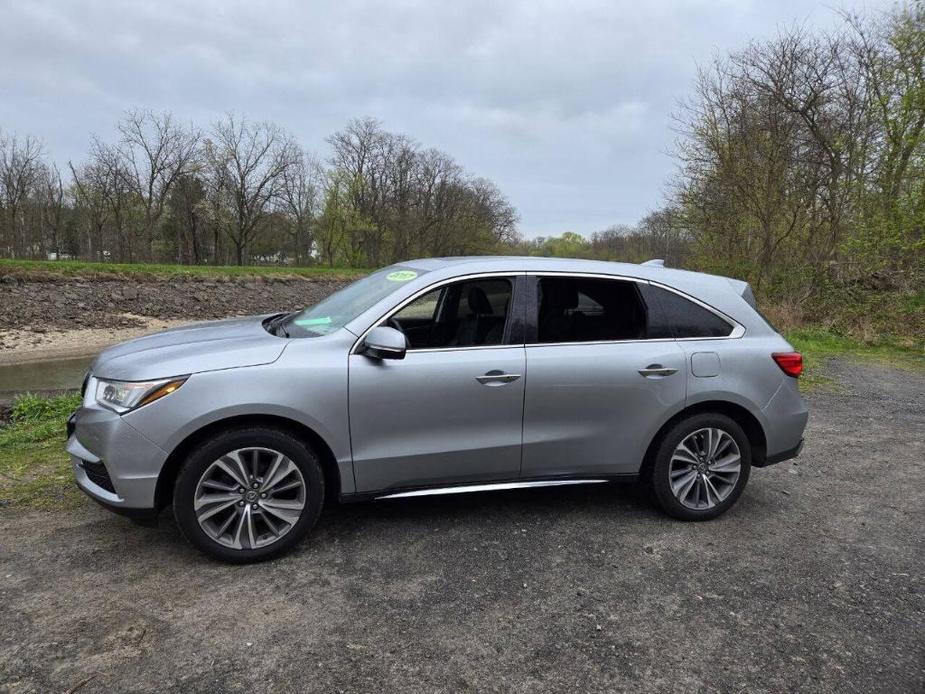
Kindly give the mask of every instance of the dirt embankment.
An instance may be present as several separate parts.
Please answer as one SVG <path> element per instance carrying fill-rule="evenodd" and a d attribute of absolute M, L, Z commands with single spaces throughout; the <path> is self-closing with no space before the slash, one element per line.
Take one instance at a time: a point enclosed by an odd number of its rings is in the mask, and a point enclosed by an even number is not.
<path fill-rule="evenodd" d="M 144 277 L 65 277 L 44 273 L 0 274 L 0 364 L 93 353 L 108 344 L 178 324 L 234 316 L 292 310 L 315 303 L 348 282 L 340 280 L 319 280 L 294 277 Z"/>

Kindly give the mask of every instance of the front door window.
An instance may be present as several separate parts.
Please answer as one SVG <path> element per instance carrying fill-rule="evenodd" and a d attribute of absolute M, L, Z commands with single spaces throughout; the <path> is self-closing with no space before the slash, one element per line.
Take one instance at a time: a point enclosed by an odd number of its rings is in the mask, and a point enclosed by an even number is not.
<path fill-rule="evenodd" d="M 505 327 L 510 309 L 513 289 L 511 280 L 507 278 L 479 278 L 446 285 L 423 295 L 406 306 L 383 323 L 399 329 L 408 337 L 409 350 L 445 348 L 457 348 L 500 345 L 505 343 Z"/>

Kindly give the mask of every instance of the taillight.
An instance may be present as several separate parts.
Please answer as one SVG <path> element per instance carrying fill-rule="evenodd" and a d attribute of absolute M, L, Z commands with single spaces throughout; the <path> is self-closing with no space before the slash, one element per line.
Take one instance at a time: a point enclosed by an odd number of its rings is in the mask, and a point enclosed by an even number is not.
<path fill-rule="evenodd" d="M 801 375 L 803 368 L 803 360 L 802 355 L 798 352 L 789 352 L 785 353 L 772 353 L 772 358 L 786 375 L 796 378 Z"/>

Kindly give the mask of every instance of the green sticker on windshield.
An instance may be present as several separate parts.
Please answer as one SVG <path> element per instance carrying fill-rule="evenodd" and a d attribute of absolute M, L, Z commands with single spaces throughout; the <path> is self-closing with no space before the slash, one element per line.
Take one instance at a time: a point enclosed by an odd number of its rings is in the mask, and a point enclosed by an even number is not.
<path fill-rule="evenodd" d="M 402 271 L 396 271 L 387 275 L 386 279 L 395 282 L 404 282 L 412 280 L 418 276 L 417 272 L 406 270 Z"/>
<path fill-rule="evenodd" d="M 331 323 L 332 321 L 331 317 L 316 317 L 318 318 L 313 318 L 297 320 L 294 321 L 295 324 L 301 326 L 308 326 L 327 325 Z"/>

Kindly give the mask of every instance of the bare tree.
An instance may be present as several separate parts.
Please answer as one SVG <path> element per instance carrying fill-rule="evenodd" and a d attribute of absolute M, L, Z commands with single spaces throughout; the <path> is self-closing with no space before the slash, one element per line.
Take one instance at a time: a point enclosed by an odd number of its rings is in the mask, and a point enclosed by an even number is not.
<path fill-rule="evenodd" d="M 328 138 L 328 143 L 332 147 L 331 164 L 337 169 L 344 172 L 357 183 L 352 193 L 354 206 L 358 209 L 368 208 L 378 184 L 379 173 L 376 169 L 376 160 L 388 135 L 377 120 L 370 118 L 351 120 L 346 127 Z"/>
<path fill-rule="evenodd" d="M 40 209 L 41 235 L 43 245 L 49 250 L 53 252 L 56 259 L 60 259 L 62 254 L 62 238 L 66 222 L 67 210 L 67 196 L 64 184 L 59 170 L 56 165 L 44 166 L 37 185 L 37 203 Z"/>
<path fill-rule="evenodd" d="M 29 136 L 21 140 L 14 135 L 4 138 L 0 132 L 0 202 L 5 213 L 6 245 L 11 257 L 36 254 L 27 236 L 26 203 L 33 191 L 42 170 L 42 159 L 44 155 L 44 148 L 40 141 Z"/>
<path fill-rule="evenodd" d="M 307 152 L 296 149 L 291 165 L 283 173 L 280 197 L 281 206 L 289 221 L 287 230 L 293 241 L 293 259 L 298 264 L 311 257 L 314 247 L 314 224 L 321 201 L 323 178 L 322 167 L 316 158 Z"/>
<path fill-rule="evenodd" d="M 235 247 L 235 259 L 238 265 L 244 265 L 245 251 L 260 229 L 260 224 L 282 188 L 284 175 L 296 158 L 296 149 L 290 137 L 279 127 L 269 123 L 253 123 L 230 114 L 213 125 L 211 137 L 205 144 L 205 154 L 209 165 L 211 194 L 224 210 L 217 222 Z"/>
<path fill-rule="evenodd" d="M 417 226 L 415 234 L 416 245 L 413 251 L 414 255 L 426 255 L 430 253 L 446 253 L 443 249 L 448 247 L 449 238 L 453 233 L 453 221 L 462 213 L 463 201 L 460 192 L 465 189 L 464 176 L 462 169 L 450 156 L 436 149 L 429 149 L 419 153 L 415 175 L 415 187 L 417 198 Z"/>
<path fill-rule="evenodd" d="M 86 224 L 86 256 L 101 261 L 106 259 L 105 233 L 111 212 L 108 197 L 109 174 L 106 167 L 91 161 L 77 169 L 71 162 L 69 166 L 74 183 L 75 197 L 78 208 Z"/>
<path fill-rule="evenodd" d="M 376 119 L 368 118 L 350 121 L 346 127 L 328 138 L 328 142 L 332 149 L 330 163 L 340 173 L 338 177 L 339 185 L 344 186 L 345 200 L 352 208 L 351 215 L 355 220 L 350 236 L 351 242 L 374 266 L 380 264 L 385 249 L 388 227 L 381 222 L 386 192 L 384 182 L 390 136 Z"/>
<path fill-rule="evenodd" d="M 328 141 L 332 147 L 331 164 L 336 175 L 329 177 L 335 193 L 326 198 L 324 220 L 337 223 L 345 243 L 345 259 L 360 256 L 371 266 L 416 255 L 425 255 L 491 251 L 515 237 L 516 214 L 494 185 L 484 179 L 469 179 L 451 157 L 436 150 L 423 150 L 411 138 L 384 131 L 377 121 L 368 118 L 350 122 L 345 129 L 331 136 Z M 340 206 L 349 205 L 349 210 L 335 209 L 335 203 Z"/>
<path fill-rule="evenodd" d="M 205 239 L 206 223 L 209 209 L 203 182 L 197 175 L 184 175 L 177 180 L 168 201 L 172 221 L 175 228 L 177 252 L 177 262 L 199 264 L 206 260 L 207 252 Z"/>
<path fill-rule="evenodd" d="M 168 197 L 177 180 L 195 169 L 200 135 L 197 130 L 180 127 L 169 112 L 155 113 L 149 110 L 131 110 L 117 126 L 120 137 L 115 149 L 122 160 L 119 169 L 133 193 L 137 196 L 143 209 L 142 236 L 148 260 L 153 257 L 152 247 L 157 226 L 163 214 Z"/>

